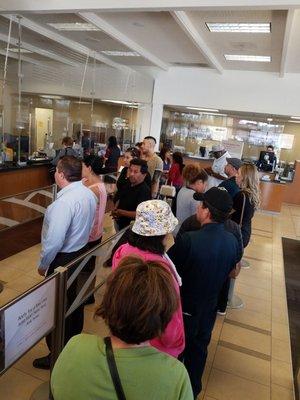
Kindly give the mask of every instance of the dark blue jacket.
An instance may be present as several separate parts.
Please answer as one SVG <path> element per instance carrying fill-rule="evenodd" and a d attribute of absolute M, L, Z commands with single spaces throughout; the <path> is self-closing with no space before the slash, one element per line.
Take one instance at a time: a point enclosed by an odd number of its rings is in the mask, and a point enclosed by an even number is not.
<path fill-rule="evenodd" d="M 233 199 L 235 196 L 240 190 L 239 186 L 237 185 L 235 177 L 232 177 L 225 180 L 221 183 L 220 182 L 219 187 L 224 187 L 227 191 L 231 197 Z"/>
<path fill-rule="evenodd" d="M 183 312 L 193 315 L 200 315 L 205 310 L 216 308 L 219 293 L 226 279 L 231 271 L 239 260 L 240 254 L 238 242 L 233 234 L 227 231 L 222 223 L 211 223 L 205 225 L 199 230 L 185 233 L 179 238 L 168 252 L 168 254 L 174 263 L 182 280 L 181 295 Z"/>

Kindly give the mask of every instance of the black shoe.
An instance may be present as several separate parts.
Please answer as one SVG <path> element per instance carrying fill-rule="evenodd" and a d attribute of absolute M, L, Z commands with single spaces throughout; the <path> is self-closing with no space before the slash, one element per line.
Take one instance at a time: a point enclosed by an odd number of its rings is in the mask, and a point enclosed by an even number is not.
<path fill-rule="evenodd" d="M 35 359 L 33 362 L 33 366 L 36 368 L 47 370 L 51 369 L 50 368 L 50 354 L 47 354 L 49 355 L 39 358 Z"/>
<path fill-rule="evenodd" d="M 84 305 L 88 305 L 96 303 L 95 302 L 95 300 L 94 295 L 92 295 L 85 301 Z"/>
<path fill-rule="evenodd" d="M 107 259 L 103 264 L 104 269 L 105 268 L 109 268 L 112 267 L 112 258 Z"/>

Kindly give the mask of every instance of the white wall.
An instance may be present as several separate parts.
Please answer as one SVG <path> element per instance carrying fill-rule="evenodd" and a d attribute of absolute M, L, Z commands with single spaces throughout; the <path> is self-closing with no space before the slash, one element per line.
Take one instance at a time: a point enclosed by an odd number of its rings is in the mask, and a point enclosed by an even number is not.
<path fill-rule="evenodd" d="M 158 103 L 174 105 L 199 106 L 241 111 L 266 113 L 288 115 L 300 115 L 300 109 L 299 96 L 300 90 L 300 74 L 286 74 L 284 78 L 280 78 L 278 74 L 274 73 L 245 71 L 229 71 L 225 72 L 221 75 L 216 72 L 203 69 L 181 68 L 171 68 L 167 73 L 162 72 L 156 79 L 154 93 L 154 102 Z"/>
<path fill-rule="evenodd" d="M 300 74 L 286 74 L 284 78 L 280 78 L 278 74 L 272 73 L 243 71 L 229 71 L 225 72 L 221 75 L 214 71 L 202 69 L 184 68 L 171 68 L 169 71 L 160 73 L 155 82 L 153 100 L 153 104 L 168 105 L 175 105 L 214 108 L 227 110 L 286 115 L 300 115 L 300 103 L 299 99 L 300 91 Z M 156 136 L 161 127 L 156 121 L 150 128 L 153 135 Z"/>

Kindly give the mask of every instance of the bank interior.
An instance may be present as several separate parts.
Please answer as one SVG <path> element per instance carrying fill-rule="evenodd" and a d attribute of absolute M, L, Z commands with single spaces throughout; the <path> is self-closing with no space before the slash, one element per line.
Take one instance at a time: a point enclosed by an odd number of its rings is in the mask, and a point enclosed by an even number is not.
<path fill-rule="evenodd" d="M 43 280 L 37 272 L 43 216 L 55 193 L 49 174 L 49 164 L 61 147 L 62 138 L 70 136 L 81 155 L 102 153 L 110 136 L 116 136 L 122 152 L 151 135 L 157 139 L 157 153 L 164 145 L 183 154 L 185 164 L 198 163 L 203 167 L 212 166 L 213 158 L 210 152 L 213 145 L 222 144 L 232 156 L 256 164 L 269 145 L 273 146 L 277 161 L 268 171 L 260 171 L 261 206 L 254 218 L 252 239 L 244 254 L 251 268 L 242 270 L 236 282 L 235 294 L 243 299 L 243 308 L 229 310 L 225 316 L 218 316 L 210 345 L 200 398 L 208 400 L 260 399 L 282 400 L 298 398 L 300 354 L 299 343 L 299 273 L 300 207 L 300 114 L 298 93 L 300 89 L 300 43 L 298 34 L 300 23 L 300 5 L 287 6 L 284 2 L 255 2 L 256 8 L 240 0 L 233 6 L 224 0 L 221 5 L 182 1 L 141 2 L 117 1 L 111 4 L 77 0 L 73 5 L 53 5 L 46 2 L 3 1 L 0 7 L 0 68 L 1 72 L 0 105 L 0 308 L 0 317 L 6 306 Z M 32 360 L 45 351 L 45 342 L 43 338 L 8 367 L 0 377 L 0 399 L 18 400 L 42 398 L 49 382 L 49 372 L 32 368 Z M 103 335 L 107 332 L 106 326 L 93 318 L 94 305 L 85 306 L 85 332 Z M 107 208 L 104 230 L 106 240 L 115 234 L 113 223 Z M 97 262 L 97 281 L 104 279 L 110 271 L 102 268 L 100 256 Z M 290 276 L 286 266 L 293 258 L 295 274 Z M 96 301 L 101 300 L 102 290 L 96 291 Z M 107 189 L 109 197 L 114 189 L 109 183 Z"/>

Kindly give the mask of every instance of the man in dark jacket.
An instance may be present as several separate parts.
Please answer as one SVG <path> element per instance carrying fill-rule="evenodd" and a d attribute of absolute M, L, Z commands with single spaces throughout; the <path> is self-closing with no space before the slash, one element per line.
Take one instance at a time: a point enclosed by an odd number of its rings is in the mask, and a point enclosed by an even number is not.
<path fill-rule="evenodd" d="M 232 209 L 232 200 L 226 190 L 214 186 L 204 194 L 194 194 L 194 199 L 202 201 L 197 210 L 197 218 L 201 225 L 201 229 L 185 233 L 177 238 L 173 247 L 169 250 L 168 254 L 174 263 L 182 280 L 181 296 L 184 319 L 186 340 L 186 346 L 181 358 L 187 369 L 190 377 L 195 399 L 201 390 L 201 379 L 207 356 L 207 349 L 215 321 L 218 296 L 221 289 L 230 272 L 234 269 L 241 256 L 238 243 L 234 235 L 225 228 L 224 223 L 229 216 Z"/>

